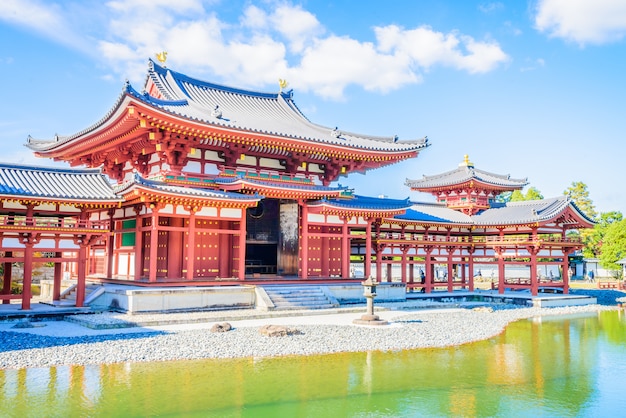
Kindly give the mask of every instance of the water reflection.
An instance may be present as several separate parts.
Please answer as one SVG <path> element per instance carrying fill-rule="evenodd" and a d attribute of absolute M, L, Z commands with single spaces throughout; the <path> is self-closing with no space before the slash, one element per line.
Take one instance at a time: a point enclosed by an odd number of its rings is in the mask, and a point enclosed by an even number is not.
<path fill-rule="evenodd" d="M 523 321 L 510 325 L 504 333 L 489 340 L 458 347 L 385 353 L 375 352 L 266 359 L 214 360 L 57 367 L 0 371 L 0 415 L 18 417 L 53 416 L 134 417 L 159 415 L 248 417 L 271 416 L 356 416 L 379 417 L 418 416 L 501 416 L 505 415 L 576 416 L 596 416 L 623 411 L 626 407 L 622 378 L 626 373 L 626 320 L 623 312 L 612 311 L 582 316 L 552 317 Z"/>

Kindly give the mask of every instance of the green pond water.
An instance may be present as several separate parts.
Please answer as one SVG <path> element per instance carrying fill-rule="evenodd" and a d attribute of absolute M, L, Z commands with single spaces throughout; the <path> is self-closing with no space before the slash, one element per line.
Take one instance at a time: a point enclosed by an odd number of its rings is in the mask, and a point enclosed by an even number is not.
<path fill-rule="evenodd" d="M 565 317 L 546 317 L 513 323 L 500 335 L 488 340 L 451 348 L 387 352 L 350 353 L 287 358 L 188 361 L 57 367 L 0 371 L 0 417 L 212 417 L 380 417 L 465 416 L 586 417 L 625 416 L 626 412 L 626 314 L 621 310 Z"/>

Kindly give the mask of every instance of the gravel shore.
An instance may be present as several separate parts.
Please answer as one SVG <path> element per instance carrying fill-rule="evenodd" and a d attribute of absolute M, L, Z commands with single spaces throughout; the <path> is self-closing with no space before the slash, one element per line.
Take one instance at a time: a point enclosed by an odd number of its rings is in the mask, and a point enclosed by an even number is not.
<path fill-rule="evenodd" d="M 507 305 L 496 305 L 492 308 L 411 309 L 376 311 L 379 315 L 391 324 L 383 326 L 361 326 L 353 324 L 351 320 L 359 318 L 362 313 L 336 311 L 324 316 L 320 311 L 317 315 L 295 314 L 281 318 L 271 317 L 251 319 L 250 312 L 240 312 L 241 319 L 229 320 L 234 329 L 224 333 L 210 332 L 211 326 L 223 320 L 215 312 L 203 319 L 201 313 L 176 314 L 177 318 L 164 314 L 141 318 L 132 315 L 134 321 L 145 321 L 164 324 L 164 315 L 174 320 L 170 325 L 148 325 L 117 329 L 90 329 L 74 323 L 59 321 L 36 323 L 34 328 L 15 328 L 10 324 L 0 324 L 0 368 L 46 367 L 56 365 L 160 361 L 211 358 L 261 357 L 363 351 L 386 351 L 458 345 L 489 338 L 501 333 L 509 322 L 537 316 L 577 314 L 618 308 L 599 304 L 585 306 L 554 308 L 530 308 Z M 279 337 L 266 337 L 259 332 L 260 326 L 268 324 L 282 324 L 299 330 L 302 334 Z M 86 316 L 91 322 L 110 323 L 129 321 L 128 315 L 104 313 Z"/>

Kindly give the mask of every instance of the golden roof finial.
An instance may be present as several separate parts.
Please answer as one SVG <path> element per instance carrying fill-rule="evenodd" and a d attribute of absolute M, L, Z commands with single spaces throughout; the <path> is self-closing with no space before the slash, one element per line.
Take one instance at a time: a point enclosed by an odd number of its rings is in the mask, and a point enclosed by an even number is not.
<path fill-rule="evenodd" d="M 459 164 L 459 166 L 472 167 L 474 167 L 474 164 L 471 162 L 470 162 L 468 154 L 466 154 L 465 153 L 463 162 Z"/>
<path fill-rule="evenodd" d="M 281 91 L 288 86 L 288 82 L 284 79 L 279 79 L 280 92 Z"/>
<path fill-rule="evenodd" d="M 161 51 L 163 52 L 156 53 L 156 57 L 159 62 L 163 65 L 165 64 L 167 58 L 167 54 L 169 54 L 165 51 Z"/>

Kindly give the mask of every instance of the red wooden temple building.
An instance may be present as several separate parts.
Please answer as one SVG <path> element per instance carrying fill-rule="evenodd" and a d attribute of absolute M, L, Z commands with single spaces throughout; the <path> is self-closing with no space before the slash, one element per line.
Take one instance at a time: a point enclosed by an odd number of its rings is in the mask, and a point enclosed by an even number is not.
<path fill-rule="evenodd" d="M 581 247 L 581 242 L 567 237 L 566 231 L 593 226 L 567 197 L 498 205 L 495 197 L 504 192 L 523 188 L 527 182 L 478 170 L 466 159 L 456 170 L 405 183 L 412 190 L 434 194 L 436 204 L 361 196 L 335 182 L 342 176 L 370 170 L 415 157 L 430 145 L 427 139 L 401 140 L 394 136 L 378 137 L 358 134 L 315 124 L 305 117 L 293 101 L 293 92 L 262 93 L 227 87 L 191 78 L 150 61 L 146 83 L 140 93 L 128 83 L 114 106 L 99 122 L 74 135 L 46 140 L 28 139 L 27 145 L 39 156 L 86 168 L 68 170 L 6 165 L 0 181 L 0 233 L 4 271 L 2 300 L 11 300 L 11 264 L 41 258 L 57 265 L 78 263 L 72 271 L 83 288 L 86 278 L 146 285 L 175 286 L 222 283 L 227 281 L 342 280 L 372 276 L 381 281 L 401 281 L 411 288 L 432 292 L 435 288 L 472 290 L 475 265 L 492 265 L 498 272 L 498 288 L 527 288 L 535 295 L 542 284 L 537 272 L 541 265 L 557 266 L 562 273 L 550 286 L 560 286 L 567 293 L 567 256 Z M 507 265 L 528 268 L 528 278 L 507 280 Z M 24 290 L 21 306 L 28 310 L 30 295 Z M 442 281 L 436 274 L 445 265 L 446 278 Z M 90 182 L 98 182 L 99 192 L 95 194 Z M 84 296 L 78 296 L 76 305 L 81 307 Z M 55 273 L 55 290 L 61 278 Z M 40 225 L 56 225 L 41 231 Z M 46 175 L 51 181 L 39 183 Z"/>

